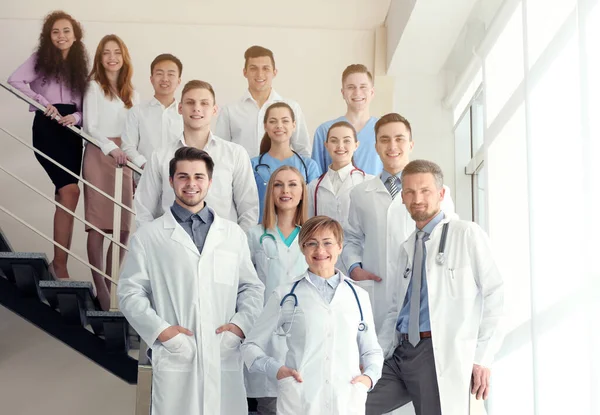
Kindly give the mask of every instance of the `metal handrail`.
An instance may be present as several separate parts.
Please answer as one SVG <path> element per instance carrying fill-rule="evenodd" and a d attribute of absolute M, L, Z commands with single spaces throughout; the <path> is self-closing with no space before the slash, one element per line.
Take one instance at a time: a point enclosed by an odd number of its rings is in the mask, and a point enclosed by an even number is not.
<path fill-rule="evenodd" d="M 44 112 L 46 111 L 46 107 L 24 94 L 20 91 L 13 87 L 3 82 L 0 82 L 0 86 L 9 92 L 31 105 Z M 73 126 L 64 126 L 74 132 L 83 138 L 83 139 L 99 148 L 101 147 L 98 144 L 96 139 L 86 133 L 81 129 L 77 127 Z M 142 169 L 141 169 L 130 161 L 127 161 L 126 166 L 139 174 L 142 174 Z M 54 117 L 56 120 L 60 120 L 62 118 L 58 115 Z"/>

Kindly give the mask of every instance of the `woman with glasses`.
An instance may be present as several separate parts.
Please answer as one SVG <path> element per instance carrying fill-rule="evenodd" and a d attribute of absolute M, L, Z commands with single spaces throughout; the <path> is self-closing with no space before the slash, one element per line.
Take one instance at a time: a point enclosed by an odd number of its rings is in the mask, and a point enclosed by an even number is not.
<path fill-rule="evenodd" d="M 289 282 L 306 270 L 307 265 L 297 241 L 299 232 L 307 217 L 307 205 L 306 201 L 307 187 L 301 174 L 295 167 L 283 166 L 274 171 L 267 184 L 263 222 L 249 230 L 248 238 L 252 259 L 259 277 L 265 285 L 265 303 L 271 294 L 280 284 Z M 261 415 L 276 414 L 277 382 L 273 379 L 269 379 L 264 373 L 246 373 L 246 389 L 248 398 L 257 398 L 257 412 Z M 280 360 L 284 359 L 287 350 L 284 337 L 273 337 L 270 343 L 265 346 L 271 355 Z"/>
<path fill-rule="evenodd" d="M 368 294 L 334 267 L 342 249 L 343 233 L 341 225 L 335 220 L 325 216 L 316 216 L 305 222 L 299 234 L 299 245 L 309 267 L 305 272 L 291 281 L 278 286 L 270 297 L 263 311 L 242 347 L 243 358 L 250 373 L 265 373 L 270 380 L 277 380 L 277 414 L 294 415 L 313 415 L 330 414 L 335 415 L 364 414 L 367 391 L 373 387 L 380 377 L 383 363 L 383 355 L 376 336 Z M 270 353 L 269 345 L 275 337 L 285 339 L 287 350 L 284 360 Z"/>
<path fill-rule="evenodd" d="M 266 109 L 264 119 L 264 127 L 265 133 L 260 144 L 260 155 L 251 159 L 253 169 L 259 195 L 260 211 L 259 222 L 262 222 L 267 183 L 276 169 L 284 165 L 292 166 L 299 170 L 304 181 L 308 183 L 317 178 L 321 173 L 320 169 L 315 161 L 308 157 L 302 156 L 293 150 L 291 146 L 291 138 L 296 126 L 294 111 L 286 102 L 276 102 Z"/>

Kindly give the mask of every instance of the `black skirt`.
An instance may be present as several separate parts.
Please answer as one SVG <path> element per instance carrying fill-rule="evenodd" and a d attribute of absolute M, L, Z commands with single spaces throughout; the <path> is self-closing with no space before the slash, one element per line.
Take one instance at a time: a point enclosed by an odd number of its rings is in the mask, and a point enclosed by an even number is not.
<path fill-rule="evenodd" d="M 80 175 L 81 171 L 83 148 L 82 138 L 77 134 L 66 127 L 62 126 L 56 121 L 46 116 L 40 111 L 36 111 L 32 129 L 33 140 L 33 146 L 38 150 L 62 165 L 67 169 L 75 174 Z M 46 172 L 52 181 L 55 187 L 55 194 L 61 188 L 67 185 L 78 183 L 78 178 L 73 176 L 43 157 L 36 153 L 35 156 Z M 71 104 L 54 104 L 62 117 L 76 112 L 76 106 Z"/>

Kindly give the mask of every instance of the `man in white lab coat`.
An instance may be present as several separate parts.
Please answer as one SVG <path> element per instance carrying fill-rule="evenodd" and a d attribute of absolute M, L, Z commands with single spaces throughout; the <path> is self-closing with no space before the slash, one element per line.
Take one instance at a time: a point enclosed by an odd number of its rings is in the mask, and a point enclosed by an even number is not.
<path fill-rule="evenodd" d="M 174 200 L 169 181 L 169 162 L 178 148 L 189 146 L 204 150 L 211 156 L 215 163 L 214 177 L 210 192 L 206 197 L 207 203 L 223 218 L 238 223 L 245 232 L 257 224 L 259 211 L 258 193 L 250 161 L 243 147 L 214 135 L 210 128 L 212 117 L 217 113 L 217 108 L 214 90 L 209 83 L 198 80 L 191 80 L 184 86 L 179 111 L 183 118 L 184 130 L 176 141 L 154 151 L 146 166 L 138 187 L 134 201 L 136 216 L 136 225 L 140 227 L 158 217 L 168 210 Z"/>
<path fill-rule="evenodd" d="M 264 286 L 257 277 L 251 260 L 245 233 L 236 223 L 222 219 L 204 201 L 212 182 L 213 162 L 207 152 L 191 147 L 184 147 L 176 151 L 169 165 L 170 181 L 176 200 L 163 216 L 144 226 L 133 235 L 120 278 L 118 293 L 121 311 L 152 350 L 153 381 L 152 415 L 241 415 L 247 412 L 241 357 L 239 347 L 262 310 Z"/>
<path fill-rule="evenodd" d="M 399 114 L 391 113 L 380 118 L 375 125 L 376 142 L 375 147 L 384 167 L 380 175 L 356 185 L 350 193 L 350 204 L 348 220 L 345 230 L 345 239 L 342 260 L 352 279 L 370 294 L 375 323 L 378 331 L 389 308 L 393 291 L 404 270 L 398 267 L 397 257 L 401 245 L 414 229 L 414 224 L 401 199 L 399 192 L 402 187 L 400 179 L 402 171 L 409 161 L 409 157 L 414 145 L 411 126 L 408 120 Z M 454 208 L 448 188 L 442 209 L 453 214 Z"/>
<path fill-rule="evenodd" d="M 470 415 L 470 394 L 477 399 L 486 399 L 489 392 L 490 366 L 503 338 L 499 327 L 504 305 L 503 280 L 495 264 L 487 235 L 476 223 L 461 220 L 441 210 L 441 203 L 445 196 L 442 171 L 435 163 L 417 159 L 405 166 L 402 176 L 402 198 L 417 227 L 398 252 L 400 268 L 405 272 L 394 290 L 392 304 L 379 333 L 379 341 L 386 357 L 381 380 L 369 395 L 367 402 L 367 415 L 378 415 L 402 406 L 412 400 L 417 415 Z"/>

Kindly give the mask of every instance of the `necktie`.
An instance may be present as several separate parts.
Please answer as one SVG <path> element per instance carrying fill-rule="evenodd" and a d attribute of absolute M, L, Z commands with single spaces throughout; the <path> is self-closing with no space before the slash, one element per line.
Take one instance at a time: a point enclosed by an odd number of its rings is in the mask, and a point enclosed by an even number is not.
<path fill-rule="evenodd" d="M 423 238 L 425 234 L 423 231 L 418 231 L 417 236 L 412 275 L 412 285 L 410 301 L 410 309 L 408 330 L 409 342 L 415 347 L 420 341 L 419 319 L 420 321 L 420 301 L 422 281 L 422 274 L 424 250 L 424 245 Z"/>
<path fill-rule="evenodd" d="M 388 185 L 388 189 L 392 198 L 393 200 L 397 194 L 399 190 L 396 184 L 396 178 L 395 176 L 391 176 L 385 181 Z"/>

